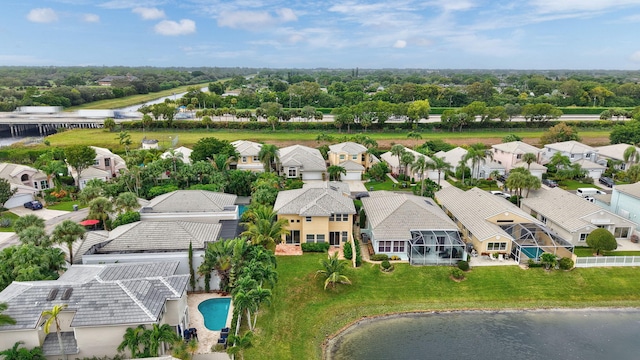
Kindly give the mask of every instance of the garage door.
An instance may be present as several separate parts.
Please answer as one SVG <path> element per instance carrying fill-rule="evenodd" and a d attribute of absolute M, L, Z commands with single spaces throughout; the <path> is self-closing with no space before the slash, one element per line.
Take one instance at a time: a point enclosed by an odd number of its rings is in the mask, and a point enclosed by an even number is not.
<path fill-rule="evenodd" d="M 361 180 L 361 172 L 359 171 L 348 171 L 347 173 L 342 175 L 341 178 L 343 180 Z"/>
<path fill-rule="evenodd" d="M 34 200 L 33 196 L 30 194 L 15 194 L 15 195 L 6 202 L 5 201 L 4 207 L 8 209 L 16 207 L 20 207 L 24 206 L 24 203 Z"/>

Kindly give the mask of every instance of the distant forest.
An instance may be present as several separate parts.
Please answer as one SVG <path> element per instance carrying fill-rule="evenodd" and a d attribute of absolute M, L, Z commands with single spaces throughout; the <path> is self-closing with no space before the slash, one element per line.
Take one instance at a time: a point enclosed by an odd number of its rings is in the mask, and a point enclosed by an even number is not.
<path fill-rule="evenodd" d="M 309 107 L 331 109 L 371 102 L 395 104 L 406 104 L 419 100 L 428 100 L 430 107 L 453 108 L 465 107 L 475 102 L 481 102 L 489 107 L 520 107 L 532 104 L 548 104 L 555 107 L 633 108 L 640 105 L 640 71 L 572 71 L 568 70 L 540 71 L 508 70 L 346 69 L 266 69 L 205 67 L 199 68 L 107 67 L 0 67 L 0 111 L 11 111 L 22 105 L 54 105 L 67 107 L 102 100 L 169 89 L 184 85 L 210 83 L 211 95 L 197 94 L 196 108 L 211 107 L 231 107 L 239 109 L 255 109 L 266 103 L 278 103 L 285 108 L 298 108 Z M 99 81 L 108 77 L 113 79 L 108 86 L 100 86 Z M 221 79 L 230 79 L 224 82 L 216 82 Z"/>

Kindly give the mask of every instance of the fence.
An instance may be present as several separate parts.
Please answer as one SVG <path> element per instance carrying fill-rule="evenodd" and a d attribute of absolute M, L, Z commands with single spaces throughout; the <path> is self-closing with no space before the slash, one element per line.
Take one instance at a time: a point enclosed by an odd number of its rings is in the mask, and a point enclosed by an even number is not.
<path fill-rule="evenodd" d="M 621 266 L 640 266 L 640 256 L 603 256 L 601 257 L 578 257 L 575 262 L 575 267 L 579 268 L 598 267 Z"/>

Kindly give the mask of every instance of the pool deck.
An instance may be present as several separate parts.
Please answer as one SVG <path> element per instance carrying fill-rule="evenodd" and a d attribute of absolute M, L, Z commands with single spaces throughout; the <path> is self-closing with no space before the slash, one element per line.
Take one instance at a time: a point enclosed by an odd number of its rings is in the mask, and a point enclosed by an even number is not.
<path fill-rule="evenodd" d="M 212 356 L 201 357 L 197 357 L 201 359 L 205 358 L 210 359 L 229 359 L 229 356 L 225 353 L 212 353 L 211 349 L 217 342 L 220 336 L 220 331 L 212 331 L 206 328 L 204 324 L 204 320 L 203 316 L 198 309 L 198 305 L 205 300 L 224 297 L 215 293 L 196 293 L 194 294 L 189 294 L 187 299 L 189 310 L 190 327 L 197 328 L 199 345 L 196 354 L 208 354 Z M 233 303 L 231 303 L 226 323 L 226 327 L 230 327 L 232 319 L 233 309 Z"/>

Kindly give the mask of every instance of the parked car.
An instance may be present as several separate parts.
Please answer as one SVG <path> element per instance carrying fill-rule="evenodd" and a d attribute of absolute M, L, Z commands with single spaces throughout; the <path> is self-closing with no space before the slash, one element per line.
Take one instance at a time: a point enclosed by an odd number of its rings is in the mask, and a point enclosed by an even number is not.
<path fill-rule="evenodd" d="M 558 186 L 558 184 L 555 180 L 549 179 L 543 179 L 541 183 L 551 188 L 554 188 Z"/>
<path fill-rule="evenodd" d="M 616 184 L 615 183 L 611 178 L 607 177 L 600 177 L 599 180 L 600 183 L 608 187 L 612 187 Z"/>
<path fill-rule="evenodd" d="M 491 194 L 496 195 L 502 197 L 506 199 L 510 199 L 511 197 L 511 195 L 503 192 L 501 191 L 491 191 Z"/>
<path fill-rule="evenodd" d="M 35 201 L 30 201 L 24 204 L 24 207 L 35 211 L 43 208 L 43 206 L 41 202 L 37 200 L 33 200 Z"/>
<path fill-rule="evenodd" d="M 497 178 L 497 180 L 503 183 L 505 183 L 507 178 L 505 175 L 499 175 Z"/>

